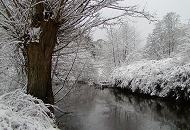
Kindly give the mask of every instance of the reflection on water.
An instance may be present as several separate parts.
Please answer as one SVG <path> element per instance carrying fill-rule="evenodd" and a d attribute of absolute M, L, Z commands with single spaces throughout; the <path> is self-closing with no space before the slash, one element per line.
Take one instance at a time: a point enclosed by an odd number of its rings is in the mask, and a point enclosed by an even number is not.
<path fill-rule="evenodd" d="M 60 116 L 60 113 L 57 115 L 60 128 L 64 130 L 190 130 L 190 107 L 177 105 L 173 103 L 169 103 L 155 100 L 151 99 L 145 99 L 128 95 L 127 96 L 120 93 L 115 90 L 106 89 L 102 90 L 94 89 L 93 87 L 85 86 L 81 86 L 81 91 L 79 92 L 73 93 L 62 102 L 57 105 L 62 109 L 66 111 L 72 111 L 73 113 L 71 114 Z"/>

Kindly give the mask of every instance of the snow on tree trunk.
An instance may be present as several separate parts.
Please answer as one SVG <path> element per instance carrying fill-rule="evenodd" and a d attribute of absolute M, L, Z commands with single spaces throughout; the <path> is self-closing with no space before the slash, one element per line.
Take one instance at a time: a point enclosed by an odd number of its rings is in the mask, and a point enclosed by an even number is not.
<path fill-rule="evenodd" d="M 53 49 L 54 49 L 57 37 L 57 25 L 53 22 L 55 21 L 49 21 L 42 23 L 41 28 L 42 31 L 40 36 L 39 43 L 37 42 L 30 43 L 26 48 L 27 54 L 27 59 L 26 63 L 27 67 L 27 74 L 28 78 L 27 93 L 28 93 L 43 100 L 46 103 L 54 104 L 54 98 L 53 98 L 51 73 L 52 57 Z"/>

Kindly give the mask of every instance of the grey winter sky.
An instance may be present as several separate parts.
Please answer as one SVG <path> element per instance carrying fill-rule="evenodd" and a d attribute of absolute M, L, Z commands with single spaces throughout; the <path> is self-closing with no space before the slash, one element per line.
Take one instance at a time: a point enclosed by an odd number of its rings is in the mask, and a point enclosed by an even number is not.
<path fill-rule="evenodd" d="M 190 9 L 190 0 L 124 0 L 122 3 L 122 5 L 137 5 L 141 8 L 144 8 L 148 11 L 152 13 L 156 13 L 157 15 L 155 16 L 159 19 L 161 19 L 166 13 L 171 12 L 175 12 L 181 16 L 181 18 L 180 16 L 182 22 L 187 23 L 190 18 L 190 13 L 189 15 Z M 154 28 L 154 23 L 150 24 L 149 21 L 146 20 L 141 18 L 142 19 L 137 18 L 139 19 L 130 18 L 130 22 L 132 19 L 133 23 L 133 26 L 135 26 L 140 34 L 142 39 L 142 44 L 145 44 L 147 35 L 152 32 L 153 26 Z M 93 37 L 94 35 L 94 40 L 101 39 L 106 39 L 106 31 L 104 30 L 97 29 L 94 32 Z M 117 15 L 118 12 L 116 11 L 104 10 L 104 12 L 103 12 L 105 16 L 110 16 Z"/>

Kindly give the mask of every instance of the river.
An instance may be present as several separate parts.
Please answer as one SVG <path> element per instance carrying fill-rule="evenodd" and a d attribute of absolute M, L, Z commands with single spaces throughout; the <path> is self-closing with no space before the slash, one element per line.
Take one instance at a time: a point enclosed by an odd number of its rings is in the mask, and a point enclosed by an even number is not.
<path fill-rule="evenodd" d="M 59 108 L 69 113 L 61 115 L 61 113 L 56 113 L 57 120 L 59 127 L 63 130 L 190 130 L 190 107 L 169 102 L 165 102 L 158 100 L 152 99 L 148 99 L 131 95 L 129 94 L 125 95 L 116 90 L 110 89 L 103 89 L 105 90 L 96 89 L 87 85 L 79 85 L 79 91 L 75 91 L 66 98 L 57 104 Z"/>

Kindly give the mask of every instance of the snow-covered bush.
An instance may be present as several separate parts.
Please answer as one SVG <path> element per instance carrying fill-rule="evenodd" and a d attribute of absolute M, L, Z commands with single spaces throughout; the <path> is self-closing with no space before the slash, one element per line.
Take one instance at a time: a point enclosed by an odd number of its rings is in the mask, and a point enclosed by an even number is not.
<path fill-rule="evenodd" d="M 21 90 L 16 90 L 16 91 L 5 94 L 1 96 L 0 97 L 0 130 L 56 130 L 56 124 L 55 126 L 54 116 L 41 100 L 35 98 L 22 92 Z"/>
<path fill-rule="evenodd" d="M 151 96 L 166 97 L 172 98 L 178 100 L 189 100 L 190 98 L 190 63 L 185 62 L 183 57 L 177 57 L 173 58 L 169 58 L 157 61 L 155 60 L 149 60 L 139 61 L 129 65 L 123 65 L 120 67 L 116 68 L 113 72 L 111 76 L 111 81 L 114 86 L 118 87 L 125 88 L 133 92 L 134 92 L 151 95 Z"/>

